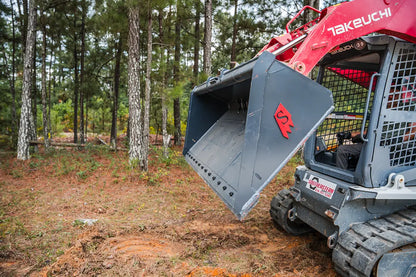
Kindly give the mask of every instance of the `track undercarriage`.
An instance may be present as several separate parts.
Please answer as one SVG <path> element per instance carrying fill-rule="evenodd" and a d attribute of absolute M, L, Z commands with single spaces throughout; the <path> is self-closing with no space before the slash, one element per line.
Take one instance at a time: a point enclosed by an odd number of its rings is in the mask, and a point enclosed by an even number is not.
<path fill-rule="evenodd" d="M 363 222 L 352 224 L 350 228 L 341 233 L 334 244 L 332 257 L 336 271 L 343 276 L 376 276 L 380 277 L 385 276 L 405 276 L 409 277 L 416 276 L 416 205 L 406 209 L 398 211 L 392 214 Z M 293 214 L 296 206 L 296 201 L 288 189 L 284 189 L 277 194 L 273 199 L 271 203 L 270 213 L 273 221 L 276 226 L 293 235 L 300 235 L 313 231 L 311 227 L 303 222 Z"/>

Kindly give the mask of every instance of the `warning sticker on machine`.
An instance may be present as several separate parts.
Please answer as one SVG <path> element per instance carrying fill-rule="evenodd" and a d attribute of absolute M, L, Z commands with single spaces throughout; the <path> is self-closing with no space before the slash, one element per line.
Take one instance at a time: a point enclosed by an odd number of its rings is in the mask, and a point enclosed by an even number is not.
<path fill-rule="evenodd" d="M 332 199 L 332 197 L 334 193 L 336 188 L 336 184 L 330 182 L 321 178 L 319 178 L 313 175 L 310 175 L 307 179 L 305 174 L 304 181 L 306 181 L 306 188 L 307 188 L 327 198 Z"/>

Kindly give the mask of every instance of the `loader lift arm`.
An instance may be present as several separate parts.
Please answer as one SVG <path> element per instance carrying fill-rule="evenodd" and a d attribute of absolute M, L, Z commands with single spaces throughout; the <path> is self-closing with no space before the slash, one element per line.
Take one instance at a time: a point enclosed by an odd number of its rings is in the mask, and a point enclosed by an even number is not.
<path fill-rule="evenodd" d="M 416 10 L 416 1 L 408 0 L 356 0 L 329 7 L 321 11 L 320 16 L 314 21 L 318 21 L 310 28 L 303 28 L 306 35 L 307 35 L 301 43 L 295 45 L 297 49 L 293 52 L 293 48 L 278 55 L 277 59 L 283 61 L 287 61 L 289 66 L 293 68 L 301 74 L 307 75 L 324 56 L 334 50 L 340 45 L 351 40 L 376 32 L 389 35 L 392 35 L 410 42 L 416 43 L 416 17 L 413 15 Z M 260 52 L 266 51 L 273 52 L 284 46 L 300 36 L 298 29 L 280 37 L 274 38 Z"/>

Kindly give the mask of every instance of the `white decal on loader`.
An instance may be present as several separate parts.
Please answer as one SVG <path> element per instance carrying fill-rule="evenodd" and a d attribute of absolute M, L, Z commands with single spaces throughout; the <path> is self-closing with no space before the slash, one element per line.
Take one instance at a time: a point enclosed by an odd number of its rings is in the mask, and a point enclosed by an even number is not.
<path fill-rule="evenodd" d="M 333 27 L 327 29 L 327 30 L 332 32 L 333 36 L 339 35 L 352 30 L 363 27 L 363 26 L 368 25 L 374 22 L 387 18 L 391 16 L 391 12 L 390 8 L 386 8 L 386 9 L 371 13 L 366 16 L 361 17 L 353 19 L 346 23 L 340 24 Z"/>
<path fill-rule="evenodd" d="M 307 179 L 305 174 L 304 181 L 306 181 L 306 188 L 307 188 L 331 200 L 334 193 L 337 186 L 337 185 L 321 178 L 319 178 L 313 175 L 310 175 Z"/>

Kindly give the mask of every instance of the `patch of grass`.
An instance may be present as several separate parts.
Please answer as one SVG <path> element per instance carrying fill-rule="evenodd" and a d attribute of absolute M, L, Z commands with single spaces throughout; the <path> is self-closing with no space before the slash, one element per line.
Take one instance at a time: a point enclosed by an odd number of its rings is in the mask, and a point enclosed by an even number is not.
<path fill-rule="evenodd" d="M 32 169 L 36 169 L 42 166 L 42 163 L 39 161 L 37 161 L 33 159 L 29 162 L 29 167 Z"/>
<path fill-rule="evenodd" d="M 132 169 L 138 168 L 140 163 L 140 160 L 138 159 L 133 159 L 129 160 L 129 167 Z"/>
<path fill-rule="evenodd" d="M 4 220 L 1 220 L 0 229 L 0 237 L 11 236 L 27 236 L 28 232 L 24 225 L 19 219 L 10 217 L 5 217 Z"/>
<path fill-rule="evenodd" d="M 87 152 L 92 154 L 97 155 L 108 157 L 111 157 L 114 152 L 115 151 L 111 148 L 107 146 L 103 145 L 96 145 L 89 143 L 87 143 L 84 149 Z"/>
<path fill-rule="evenodd" d="M 102 165 L 93 159 L 88 159 L 81 165 L 78 166 L 82 168 L 82 169 L 76 173 L 77 177 L 78 177 L 83 180 L 87 179 L 90 175 L 93 172 Z"/>
<path fill-rule="evenodd" d="M 56 165 L 58 166 L 58 170 L 56 170 L 56 172 L 55 176 L 62 176 L 67 175 L 71 172 L 75 170 L 75 165 L 73 164 L 65 158 L 64 159 L 57 163 Z"/>
<path fill-rule="evenodd" d="M 26 239 L 31 239 L 43 237 L 44 233 L 41 231 L 34 231 L 29 233 L 28 233 L 26 237 L 28 238 Z"/>
<path fill-rule="evenodd" d="M 163 155 L 163 151 L 162 147 L 152 146 L 151 145 L 150 151 L 151 149 L 151 153 L 156 159 L 155 161 L 151 161 L 152 165 L 155 162 L 161 164 L 163 164 L 167 167 L 171 166 L 172 165 L 180 166 L 181 168 L 185 168 L 188 166 L 186 161 L 184 157 L 180 151 L 176 151 L 176 150 L 169 148 L 167 157 Z"/>
<path fill-rule="evenodd" d="M 77 177 L 78 177 L 83 180 L 87 179 L 89 177 L 88 170 L 84 171 L 80 171 L 76 173 Z"/>
<path fill-rule="evenodd" d="M 166 169 L 162 168 L 160 168 L 155 172 L 143 172 L 140 176 L 140 178 L 144 180 L 147 184 L 152 186 L 159 185 L 160 183 L 161 178 L 168 175 L 169 173 Z"/>
<path fill-rule="evenodd" d="M 120 176 L 118 172 L 118 167 L 116 170 L 115 168 L 112 172 L 111 176 L 115 178 L 119 178 Z"/>
<path fill-rule="evenodd" d="M 16 169 L 14 169 L 10 171 L 10 175 L 14 178 L 19 178 L 23 177 L 23 173 L 22 170 Z"/>
<path fill-rule="evenodd" d="M 90 175 L 90 173 L 94 172 L 98 168 L 102 166 L 102 164 L 98 162 L 93 158 L 89 152 L 68 152 L 60 154 L 54 157 L 56 161 L 53 166 L 54 166 L 55 177 L 64 176 L 74 172 L 79 179 L 83 180 L 87 179 Z"/>

